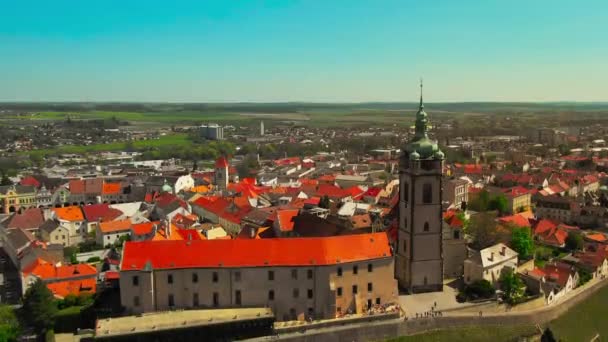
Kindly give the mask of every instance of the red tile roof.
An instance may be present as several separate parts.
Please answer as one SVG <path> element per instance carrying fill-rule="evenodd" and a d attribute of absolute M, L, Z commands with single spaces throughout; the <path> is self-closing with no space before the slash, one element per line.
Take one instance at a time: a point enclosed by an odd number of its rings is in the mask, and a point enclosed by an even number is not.
<path fill-rule="evenodd" d="M 38 188 L 42 185 L 41 184 L 37 179 L 32 176 L 27 176 L 21 180 L 19 184 L 23 186 L 33 186 L 37 188 Z"/>
<path fill-rule="evenodd" d="M 525 217 L 524 216 L 519 214 L 514 215 L 502 217 L 498 219 L 500 223 L 507 224 L 512 224 L 519 227 L 529 227 L 531 226 L 529 220 Z"/>
<path fill-rule="evenodd" d="M 97 272 L 96 268 L 87 264 L 63 265 L 58 266 L 39 258 L 24 268 L 23 272 L 26 276 L 32 274 L 44 280 L 60 279 L 64 279 L 66 280 L 70 278 L 86 276 L 95 276 Z"/>
<path fill-rule="evenodd" d="M 512 197 L 518 197 L 529 193 L 529 190 L 521 186 L 516 186 L 508 189 L 504 189 L 503 192 L 506 195 Z"/>
<path fill-rule="evenodd" d="M 607 239 L 605 235 L 601 233 L 595 233 L 593 234 L 589 234 L 585 236 L 588 239 L 597 242 L 605 242 Z"/>
<path fill-rule="evenodd" d="M 112 208 L 107 204 L 95 204 L 83 206 L 82 210 L 87 221 L 91 222 L 98 221 L 106 221 L 115 219 L 123 214 L 119 209 Z"/>
<path fill-rule="evenodd" d="M 154 269 L 179 268 L 255 267 L 266 266 L 295 266 L 328 265 L 391 257 L 391 252 L 386 233 L 376 233 L 372 234 L 361 234 L 319 238 L 257 239 L 210 240 L 192 241 L 163 241 L 125 242 L 120 271 L 137 270 L 142 270 L 149 261 Z"/>
<path fill-rule="evenodd" d="M 27 209 L 20 214 L 16 214 L 9 219 L 7 225 L 5 221 L 7 229 L 8 228 L 31 229 L 35 229 L 41 226 L 45 221 L 42 209 L 38 208 L 31 208 Z"/>
<path fill-rule="evenodd" d="M 287 158 L 279 159 L 274 161 L 274 164 L 278 166 L 298 165 L 301 164 L 301 160 L 300 157 L 289 157 Z"/>

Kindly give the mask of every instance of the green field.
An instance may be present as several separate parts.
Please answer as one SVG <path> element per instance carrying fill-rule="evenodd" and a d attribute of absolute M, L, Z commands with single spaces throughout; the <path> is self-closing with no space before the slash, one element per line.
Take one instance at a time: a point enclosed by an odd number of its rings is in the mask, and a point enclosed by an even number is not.
<path fill-rule="evenodd" d="M 27 152 L 29 154 L 38 154 L 42 155 L 62 153 L 67 154 L 77 154 L 87 152 L 118 151 L 125 151 L 127 144 L 126 142 L 113 142 L 115 143 L 101 144 L 94 144 L 85 146 L 77 145 L 67 145 L 49 149 L 43 149 Z M 132 143 L 133 147 L 137 149 L 148 147 L 177 146 L 183 146 L 191 144 L 191 142 L 186 134 L 172 134 L 170 135 L 161 136 L 159 139 L 134 141 Z"/>
<path fill-rule="evenodd" d="M 596 334 L 600 333 L 600 341 L 608 341 L 608 286 L 605 286 L 585 301 L 569 311 L 564 315 L 550 323 L 549 326 L 553 332 L 556 338 L 565 341 L 590 341 Z"/>
<path fill-rule="evenodd" d="M 517 341 L 519 337 L 526 336 L 531 336 L 539 332 L 533 325 L 529 326 L 493 326 L 456 328 L 447 330 L 438 330 L 427 333 L 408 336 L 404 336 L 394 339 L 387 340 L 393 342 L 442 342 L 446 341 L 453 342 L 480 342 L 491 341 L 495 342 L 512 341 Z"/>

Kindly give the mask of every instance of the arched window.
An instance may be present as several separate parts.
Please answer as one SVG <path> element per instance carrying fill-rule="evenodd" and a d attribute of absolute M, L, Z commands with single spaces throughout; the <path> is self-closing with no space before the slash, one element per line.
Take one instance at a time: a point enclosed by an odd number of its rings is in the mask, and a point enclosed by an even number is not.
<path fill-rule="evenodd" d="M 423 202 L 424 204 L 428 204 L 432 203 L 433 199 L 432 188 L 432 184 L 430 183 L 427 183 L 423 184 Z"/>
<path fill-rule="evenodd" d="M 427 222 L 425 222 L 424 227 L 424 231 L 427 232 L 429 231 L 429 223 Z"/>

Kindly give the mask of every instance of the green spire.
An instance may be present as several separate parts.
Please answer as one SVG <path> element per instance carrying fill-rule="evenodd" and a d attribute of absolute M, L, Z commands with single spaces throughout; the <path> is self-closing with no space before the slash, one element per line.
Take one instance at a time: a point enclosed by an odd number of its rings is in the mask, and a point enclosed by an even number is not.
<path fill-rule="evenodd" d="M 420 102 L 418 111 L 416 115 L 415 130 L 415 135 L 412 141 L 416 141 L 424 138 L 428 138 L 427 131 L 427 126 L 428 120 L 426 112 L 424 111 L 423 96 L 423 84 L 421 78 L 420 85 Z"/>

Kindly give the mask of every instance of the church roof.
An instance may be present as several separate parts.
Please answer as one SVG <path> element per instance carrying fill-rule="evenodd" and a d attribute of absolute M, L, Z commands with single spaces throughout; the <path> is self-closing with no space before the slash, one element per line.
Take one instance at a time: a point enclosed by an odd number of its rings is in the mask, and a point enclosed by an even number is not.
<path fill-rule="evenodd" d="M 422 83 L 420 84 L 421 90 L 420 102 L 418 111 L 416 115 L 415 132 L 414 138 L 406 145 L 405 150 L 408 156 L 412 154 L 414 160 L 421 159 L 428 159 L 432 158 L 437 159 L 443 159 L 444 155 L 439 149 L 437 142 L 428 138 L 428 116 L 424 109 L 422 93 Z"/>

